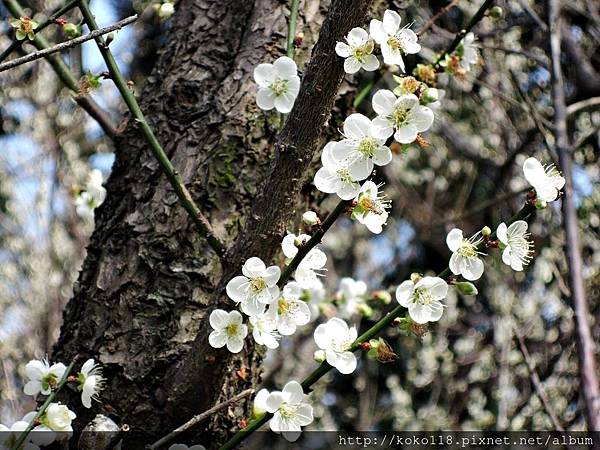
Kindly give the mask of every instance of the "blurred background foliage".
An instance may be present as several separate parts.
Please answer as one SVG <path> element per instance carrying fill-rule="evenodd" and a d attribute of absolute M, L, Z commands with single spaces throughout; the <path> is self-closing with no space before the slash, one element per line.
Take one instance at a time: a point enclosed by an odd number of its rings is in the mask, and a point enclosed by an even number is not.
<path fill-rule="evenodd" d="M 444 316 L 421 338 L 391 328 L 384 336 L 400 358 L 386 365 L 363 357 L 356 376 L 341 376 L 335 371 L 315 387 L 314 403 L 317 419 L 311 429 L 371 430 L 375 429 L 420 430 L 554 429 L 558 426 L 577 431 L 585 428 L 580 392 L 572 306 L 567 302 L 560 206 L 559 201 L 538 213 L 531 227 L 536 257 L 523 273 L 515 273 L 501 263 L 498 252 L 492 250 L 476 297 L 450 294 Z M 432 273 L 445 269 L 450 253 L 445 244 L 446 232 L 456 225 L 469 233 L 505 220 L 523 204 L 526 185 L 520 166 L 528 155 L 550 162 L 557 158 L 552 151 L 550 80 L 545 4 L 537 1 L 498 1 L 504 12 L 501 18 L 486 17 L 474 30 L 482 59 L 475 69 L 460 77 L 438 76 L 437 87 L 446 91 L 433 128 L 427 135 L 428 148 L 410 147 L 377 175 L 393 205 L 385 232 L 375 236 L 345 217 L 327 235 L 323 245 L 329 256 L 325 299 L 317 308 L 322 318 L 336 314 L 336 291 L 343 276 L 365 281 L 370 292 L 394 287 L 413 272 Z M 47 64 L 40 61 L 0 74 L 0 410 L 0 422 L 10 422 L 33 408 L 33 401 L 21 394 L 24 362 L 50 353 L 58 332 L 63 307 L 71 295 L 93 225 L 82 220 L 75 213 L 73 194 L 94 167 L 109 175 L 114 145 L 78 106 Z M 600 9 L 597 1 L 564 2 L 563 63 L 569 109 L 569 136 L 574 149 L 576 198 L 585 266 L 584 271 L 595 342 L 600 342 L 600 164 Z M 386 8 L 396 8 L 417 33 L 439 10 L 451 6 L 420 38 L 424 48 L 418 57 L 430 60 L 447 45 L 480 5 L 472 0 L 409 1 L 375 1 L 372 13 L 376 17 Z M 111 46 L 136 91 L 148 77 L 169 21 L 163 23 L 148 9 L 134 26 L 119 32 Z M 308 326 L 266 356 L 264 387 L 282 386 L 288 379 L 301 379 L 314 368 L 312 326 Z M 326 135 L 335 140 L 356 92 L 373 80 L 378 88 L 395 87 L 392 77 L 363 73 L 346 78 Z M 93 42 L 64 55 L 74 74 L 101 73 L 104 69 Z M 106 81 L 91 94 L 118 124 L 124 110 L 112 82 Z M 101 27 L 133 13 L 131 1 L 113 0 L 95 8 Z M 371 317 L 355 314 L 347 318 L 364 330 L 379 318 L 384 307 L 381 301 L 366 300 Z M 334 206 L 336 198 L 319 196 L 310 183 L 306 184 L 307 206 L 325 213 Z M 0 6 L 0 49 L 6 48 L 12 40 L 7 11 Z M 52 12 L 61 3 L 57 1 L 29 1 L 30 11 Z M 531 368 L 538 374 L 548 402 L 545 406 L 536 388 Z M 46 35 L 55 42 L 64 39 L 59 27 L 49 27 Z M 358 106 L 358 111 L 371 115 L 369 98 Z M 407 64 L 413 68 L 419 60 L 411 56 Z M 76 23 L 81 19 L 72 15 L 67 18 Z"/>

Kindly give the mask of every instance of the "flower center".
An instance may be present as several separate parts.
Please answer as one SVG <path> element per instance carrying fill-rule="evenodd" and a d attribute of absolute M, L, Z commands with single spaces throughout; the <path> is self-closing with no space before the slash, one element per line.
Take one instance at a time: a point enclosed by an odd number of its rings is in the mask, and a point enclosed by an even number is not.
<path fill-rule="evenodd" d="M 344 352 L 348 350 L 351 346 L 352 342 L 351 341 L 347 339 L 343 340 L 338 340 L 334 339 L 332 342 L 332 347 L 335 352 Z"/>
<path fill-rule="evenodd" d="M 378 201 L 371 198 L 367 196 L 361 196 L 360 200 L 359 198 L 359 203 L 362 208 L 368 211 L 372 212 L 376 214 L 382 214 L 384 211 L 381 204 Z"/>
<path fill-rule="evenodd" d="M 402 44 L 400 40 L 397 37 L 393 36 L 389 38 L 387 42 L 388 46 L 395 51 L 400 51 L 402 48 Z"/>
<path fill-rule="evenodd" d="M 294 418 L 297 412 L 297 407 L 296 405 L 284 403 L 280 406 L 279 411 L 281 416 L 286 419 L 289 419 Z"/>
<path fill-rule="evenodd" d="M 288 92 L 288 80 L 278 79 L 272 83 L 270 87 L 273 92 L 276 96 L 280 96 Z"/>
<path fill-rule="evenodd" d="M 226 333 L 228 337 L 235 337 L 238 333 L 238 325 L 234 323 L 227 325 L 226 329 Z"/>
<path fill-rule="evenodd" d="M 374 46 L 374 44 L 372 40 L 368 40 L 365 44 L 353 48 L 353 55 L 358 61 L 363 62 L 364 58 L 368 55 L 372 53 Z"/>
<path fill-rule="evenodd" d="M 457 253 L 464 257 L 469 258 L 474 258 L 478 255 L 477 246 L 468 240 L 463 238 L 463 241 Z"/>
<path fill-rule="evenodd" d="M 364 156 L 371 159 L 374 155 L 375 151 L 379 148 L 379 144 L 377 140 L 371 137 L 366 137 L 361 139 L 358 146 L 358 151 Z"/>
<path fill-rule="evenodd" d="M 21 29 L 23 32 L 27 34 L 33 32 L 33 23 L 31 19 L 27 18 L 23 18 L 22 20 L 21 18 Z"/>
<path fill-rule="evenodd" d="M 414 289 L 413 298 L 414 303 L 417 303 L 421 305 L 429 305 L 433 301 L 433 297 L 428 289 L 424 287 Z"/>
<path fill-rule="evenodd" d="M 255 293 L 259 293 L 267 287 L 266 282 L 263 277 L 257 277 L 250 280 L 250 288 L 251 292 Z"/>
<path fill-rule="evenodd" d="M 342 168 L 337 171 L 341 181 L 345 183 L 351 183 L 352 181 L 349 171 L 347 168 Z"/>
<path fill-rule="evenodd" d="M 392 119 L 393 118 L 394 123 L 397 128 L 402 126 L 405 125 L 408 119 L 409 115 L 409 111 L 403 108 L 396 108 L 393 113 Z"/>

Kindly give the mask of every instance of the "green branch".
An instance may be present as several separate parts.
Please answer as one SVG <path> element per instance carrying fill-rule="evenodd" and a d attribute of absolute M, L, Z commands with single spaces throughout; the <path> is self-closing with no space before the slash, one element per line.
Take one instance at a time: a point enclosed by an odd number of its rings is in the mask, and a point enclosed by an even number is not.
<path fill-rule="evenodd" d="M 391 324 L 395 319 L 404 313 L 406 309 L 402 306 L 398 305 L 390 312 L 360 336 L 356 340 L 352 345 L 350 350 L 355 351 L 359 349 L 361 344 L 368 341 L 373 338 L 385 328 Z M 274 415 L 270 413 L 264 413 L 251 422 L 243 429 L 239 431 L 228 441 L 218 450 L 227 450 L 232 449 L 240 443 L 269 420 Z M 330 371 L 334 367 L 324 362 L 303 380 L 301 384 L 305 391 Z M 513 216 L 507 222 L 507 226 L 518 220 L 522 220 L 527 218 L 535 211 L 535 207 L 527 203 Z M 441 278 L 447 278 L 452 273 L 448 267 L 438 275 Z M 495 232 L 490 236 L 491 240 L 496 238 Z"/>
<path fill-rule="evenodd" d="M 295 51 L 295 46 L 294 44 L 296 32 L 296 28 L 299 6 L 299 0 L 292 0 L 290 11 L 290 16 L 288 25 L 287 44 L 287 56 L 293 59 Z"/>
<path fill-rule="evenodd" d="M 202 236 L 206 238 L 210 246 L 222 258 L 225 251 L 224 245 L 216 235 L 207 219 L 200 210 L 192 198 L 190 193 L 185 186 L 180 176 L 173 166 L 147 121 L 134 95 L 128 86 L 108 46 L 102 37 L 96 37 L 96 43 L 106 64 L 111 77 L 138 125 L 165 175 L 173 188 L 182 205 L 196 226 Z M 79 5 L 85 21 L 91 31 L 99 30 L 87 0 L 82 0 Z"/>
<path fill-rule="evenodd" d="M 56 395 L 65 384 L 67 381 L 70 373 L 73 368 L 75 361 L 73 361 L 66 369 L 55 390 L 52 391 L 45 401 L 42 406 L 31 421 L 26 429 L 21 433 L 12 450 L 17 450 L 21 449 L 23 444 L 35 425 L 35 424 L 45 412 L 46 410 L 53 401 L 55 399 Z"/>

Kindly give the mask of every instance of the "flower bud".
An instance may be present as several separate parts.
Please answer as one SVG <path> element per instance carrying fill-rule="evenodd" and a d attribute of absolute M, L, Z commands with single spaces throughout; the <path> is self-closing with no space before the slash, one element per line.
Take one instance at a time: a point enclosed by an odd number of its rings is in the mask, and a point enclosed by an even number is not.
<path fill-rule="evenodd" d="M 366 318 L 368 318 L 372 316 L 374 311 L 373 310 L 370 306 L 365 303 L 361 303 L 358 307 L 359 313 Z"/>
<path fill-rule="evenodd" d="M 488 226 L 484 226 L 481 230 L 482 235 L 488 237 L 486 236 L 490 236 L 492 232 L 491 230 Z"/>
<path fill-rule="evenodd" d="M 314 352 L 314 360 L 319 363 L 325 362 L 326 356 L 324 351 L 319 349 Z"/>
<path fill-rule="evenodd" d="M 71 39 L 75 38 L 81 35 L 80 27 L 75 24 L 71 23 L 65 23 L 62 27 L 63 31 L 68 38 Z"/>
<path fill-rule="evenodd" d="M 422 276 L 421 274 L 417 273 L 412 273 L 410 277 L 411 281 L 416 284 L 417 282 L 421 280 Z"/>
<path fill-rule="evenodd" d="M 373 291 L 372 298 L 375 300 L 387 305 L 391 303 L 392 298 L 390 293 L 384 290 L 379 290 L 374 292 Z"/>
<path fill-rule="evenodd" d="M 175 10 L 173 3 L 167 2 L 166 2 L 162 4 L 158 10 L 158 15 L 161 19 L 165 20 L 168 19 L 174 14 Z"/>
<path fill-rule="evenodd" d="M 427 104 L 435 102 L 439 100 L 439 94 L 437 89 L 435 88 L 427 88 L 423 93 L 421 99 L 424 104 Z"/>
<path fill-rule="evenodd" d="M 490 16 L 495 19 L 499 19 L 503 17 L 503 9 L 499 6 L 495 6 L 491 8 L 490 12 Z"/>
<path fill-rule="evenodd" d="M 459 292 L 464 295 L 477 295 L 478 291 L 476 287 L 473 283 L 467 282 L 458 282 L 454 284 L 454 285 Z"/>
<path fill-rule="evenodd" d="M 321 222 L 320 221 L 317 215 L 314 211 L 305 211 L 307 212 L 303 213 L 302 218 L 303 223 L 307 225 L 308 226 L 312 226 L 316 225 Z"/>

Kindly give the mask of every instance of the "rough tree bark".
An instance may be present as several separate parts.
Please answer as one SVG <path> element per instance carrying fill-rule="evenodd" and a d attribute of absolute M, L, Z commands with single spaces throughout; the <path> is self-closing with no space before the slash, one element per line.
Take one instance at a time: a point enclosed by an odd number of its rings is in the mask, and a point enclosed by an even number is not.
<path fill-rule="evenodd" d="M 300 188 L 318 148 L 318 142 L 343 75 L 342 61 L 333 53 L 334 43 L 363 21 L 369 0 L 334 0 L 304 77 L 300 96 L 276 144 L 276 123 L 254 106 L 253 67 L 281 55 L 286 29 L 286 2 L 275 0 L 181 0 L 156 65 L 140 96 L 141 106 L 196 202 L 203 207 L 217 233 L 232 245 L 223 265 L 193 228 L 132 120 L 122 124 L 115 142 L 116 160 L 107 186 L 108 197 L 96 215 L 96 225 L 72 300 L 68 303 L 54 359 L 67 361 L 75 357 L 93 357 L 101 362 L 108 380 L 101 405 L 91 411 L 77 410 L 79 429 L 99 411 L 109 412 L 132 427 L 127 439 L 139 449 L 224 398 L 258 382 L 260 354 L 248 341 L 245 351 L 237 355 L 209 347 L 207 337 L 210 330 L 206 317 L 217 306 L 233 306 L 223 295 L 223 285 L 249 255 L 270 259 L 277 248 L 300 196 Z M 237 427 L 239 418 L 229 412 L 212 421 L 207 432 L 202 433 L 200 443 L 211 444 Z M 315 25 L 323 20 L 319 0 L 305 1 L 302 13 Z M 306 46 L 313 44 L 318 25 L 304 28 Z"/>

